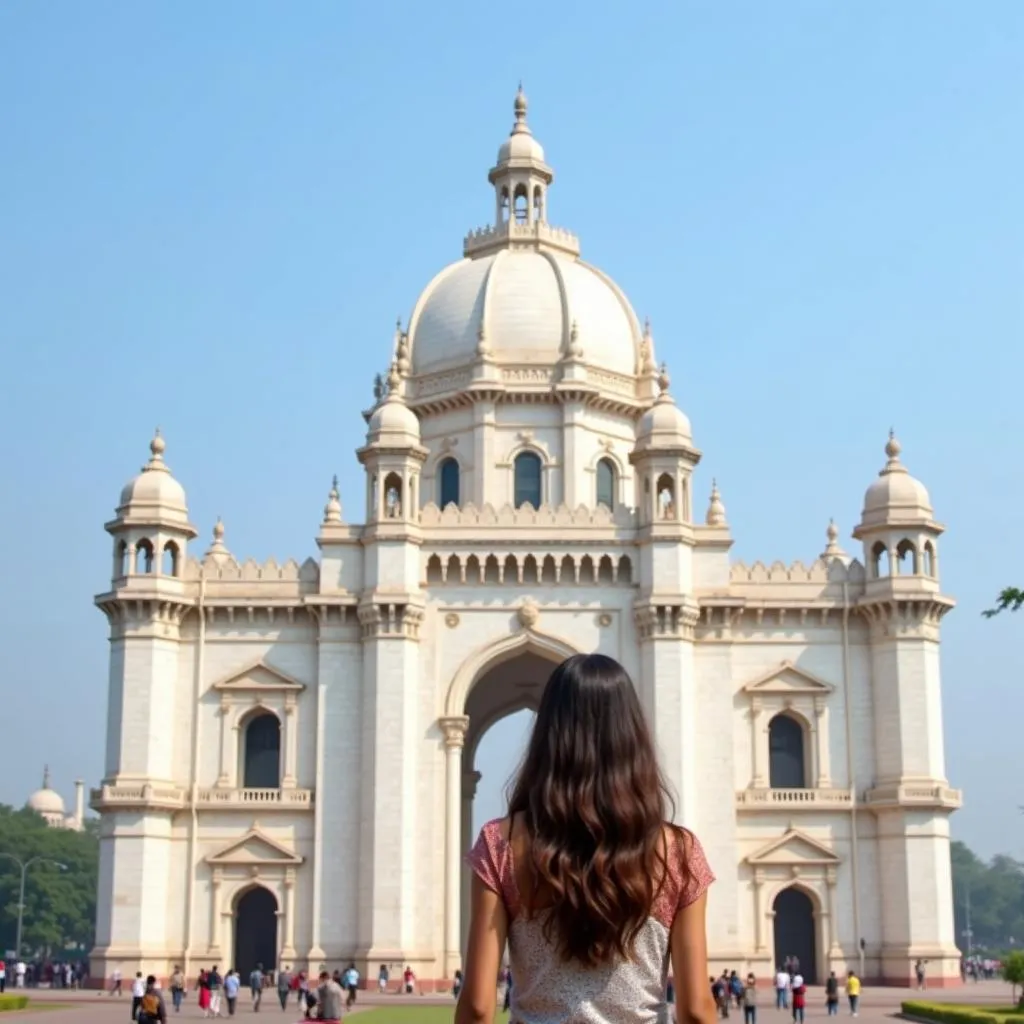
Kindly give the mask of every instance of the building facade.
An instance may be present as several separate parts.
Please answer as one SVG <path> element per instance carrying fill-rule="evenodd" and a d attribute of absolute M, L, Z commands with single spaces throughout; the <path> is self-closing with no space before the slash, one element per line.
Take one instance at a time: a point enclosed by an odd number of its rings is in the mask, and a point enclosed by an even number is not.
<path fill-rule="evenodd" d="M 32 793 L 26 802 L 26 808 L 40 815 L 50 827 L 78 831 L 83 830 L 85 804 L 83 780 L 75 780 L 75 812 L 67 815 L 64 801 L 60 794 L 51 787 L 49 766 L 44 766 L 42 788 Z"/>
<path fill-rule="evenodd" d="M 534 706 L 551 667 L 574 652 L 600 650 L 622 661 L 636 682 L 677 799 L 676 818 L 699 833 L 719 881 L 711 890 L 708 921 L 712 967 L 767 972 L 781 957 L 797 954 L 808 977 L 861 968 L 868 979 L 905 983 L 920 958 L 937 984 L 960 978 L 953 926 L 948 824 L 961 796 L 946 782 L 940 690 L 939 623 L 952 604 L 939 587 L 939 526 L 925 488 L 908 474 L 893 436 L 854 533 L 861 559 L 846 556 L 831 524 L 822 556 L 808 564 L 736 564 L 723 500 L 713 484 L 706 512 L 697 514 L 694 473 L 702 457 L 655 355 L 652 333 L 609 277 L 581 260 L 578 239 L 547 219 L 553 173 L 528 126 L 525 96 L 517 95 L 513 129 L 490 172 L 495 223 L 464 238 L 463 257 L 433 278 L 396 334 L 387 385 L 378 381 L 365 444 L 356 454 L 367 475 L 364 523 L 348 524 L 333 486 L 311 559 L 263 564 L 233 558 L 218 521 L 208 550 L 197 556 L 184 490 L 169 472 L 159 434 L 143 471 L 125 487 L 108 531 L 113 541 L 112 583 L 96 600 L 110 622 L 109 711 L 105 775 L 90 801 L 103 818 L 95 973 L 233 964 L 356 965 L 371 976 L 379 964 L 412 965 L 421 979 L 450 977 L 461 961 L 468 892 L 462 858 L 469 845 L 477 745 L 487 728 L 505 715 Z"/>

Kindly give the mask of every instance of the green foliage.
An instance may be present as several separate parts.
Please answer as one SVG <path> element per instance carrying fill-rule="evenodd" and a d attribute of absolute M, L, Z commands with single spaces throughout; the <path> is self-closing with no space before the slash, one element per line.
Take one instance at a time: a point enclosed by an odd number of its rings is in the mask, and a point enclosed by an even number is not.
<path fill-rule="evenodd" d="M 982 613 L 985 617 L 990 618 L 1007 610 L 1014 612 L 1024 607 L 1024 589 L 1009 586 L 1000 593 L 995 607 L 986 610 Z"/>
<path fill-rule="evenodd" d="M 1007 954 L 1002 962 L 1002 975 L 1005 981 L 1009 982 L 1012 987 L 1013 997 L 1016 1001 L 1017 986 L 1024 985 L 1024 951 L 1014 950 Z M 1022 995 L 1021 1008 L 1024 1012 L 1024 995 Z"/>
<path fill-rule="evenodd" d="M 1020 1014 L 1012 1007 L 974 1006 L 967 1004 L 946 1004 L 917 1000 L 911 1000 L 901 1003 L 902 1014 L 913 1019 L 932 1021 L 936 1024 L 1024 1024 L 1024 1015 Z"/>
<path fill-rule="evenodd" d="M 52 828 L 36 813 L 0 805 L 0 852 L 12 854 L 23 861 L 38 856 L 66 865 L 65 872 L 47 862 L 30 865 L 27 873 L 23 923 L 22 956 L 27 959 L 35 955 L 80 956 L 92 948 L 98 873 L 99 844 L 96 822 L 88 822 L 84 832 Z M 18 865 L 5 857 L 0 859 L 0 950 L 15 949 L 21 871 Z"/>
<path fill-rule="evenodd" d="M 956 935 L 961 949 L 966 952 L 967 905 L 970 904 L 970 919 L 975 949 L 983 949 L 995 954 L 1024 943 L 1024 864 L 1006 856 L 997 856 L 986 864 L 961 842 L 952 842 L 951 853 Z"/>
<path fill-rule="evenodd" d="M 0 1012 L 18 1010 L 24 1009 L 27 1005 L 29 1000 L 27 995 L 4 994 L 0 994 Z"/>

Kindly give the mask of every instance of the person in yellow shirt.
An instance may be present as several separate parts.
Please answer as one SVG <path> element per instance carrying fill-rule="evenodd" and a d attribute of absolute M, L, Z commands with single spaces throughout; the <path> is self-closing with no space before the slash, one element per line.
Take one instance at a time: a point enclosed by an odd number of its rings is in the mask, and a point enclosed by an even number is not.
<path fill-rule="evenodd" d="M 849 971 L 846 985 L 846 992 L 848 999 L 851 1015 L 856 1018 L 858 1014 L 858 1006 L 861 987 L 861 981 L 854 972 Z"/>

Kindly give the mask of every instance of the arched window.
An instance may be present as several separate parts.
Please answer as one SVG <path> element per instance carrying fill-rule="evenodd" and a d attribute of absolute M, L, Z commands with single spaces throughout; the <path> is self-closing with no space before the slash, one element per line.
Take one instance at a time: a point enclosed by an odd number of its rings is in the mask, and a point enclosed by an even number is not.
<path fill-rule="evenodd" d="M 666 473 L 657 480 L 657 518 L 663 520 L 676 520 L 676 509 L 675 486 L 672 477 Z"/>
<path fill-rule="evenodd" d="M 126 542 L 122 540 L 118 543 L 116 551 L 115 574 L 118 578 L 128 576 L 129 570 L 128 547 Z"/>
<path fill-rule="evenodd" d="M 532 451 L 524 451 L 517 456 L 514 463 L 514 506 L 519 508 L 526 504 L 530 504 L 534 509 L 539 508 L 542 502 L 542 465 L 540 457 Z"/>
<path fill-rule="evenodd" d="M 510 206 L 509 197 L 509 193 L 507 187 L 503 187 L 501 194 L 501 223 L 507 223 L 509 219 L 509 210 Z"/>
<path fill-rule="evenodd" d="M 610 510 L 614 510 L 615 504 L 616 476 L 616 468 L 613 462 L 607 458 L 602 458 L 597 465 L 597 489 L 596 493 L 597 505 L 603 505 Z"/>
<path fill-rule="evenodd" d="M 872 573 L 875 578 L 886 577 L 890 575 L 889 555 L 888 550 L 883 542 L 879 541 L 874 546 L 872 550 Z"/>
<path fill-rule="evenodd" d="M 154 553 L 151 541 L 144 539 L 139 541 L 136 547 L 136 557 L 135 572 L 138 574 L 148 574 L 154 572 Z"/>
<path fill-rule="evenodd" d="M 177 544 L 173 541 L 168 541 L 165 545 L 163 551 L 161 570 L 162 574 L 167 576 L 176 577 L 179 575 L 179 550 Z"/>
<path fill-rule="evenodd" d="M 268 788 L 275 789 L 280 787 L 280 723 L 277 717 L 269 712 L 263 712 L 250 719 L 244 730 L 244 741 L 242 783 L 245 788 Z"/>
<path fill-rule="evenodd" d="M 533 205 L 534 209 L 534 218 L 535 222 L 540 222 L 544 219 L 543 214 L 543 192 L 540 186 L 535 186 L 534 191 Z"/>
<path fill-rule="evenodd" d="M 438 474 L 439 488 L 439 506 L 444 510 L 449 504 L 460 505 L 460 468 L 456 459 L 450 457 L 443 460 L 440 465 Z"/>
<path fill-rule="evenodd" d="M 919 571 L 917 550 L 912 541 L 905 539 L 898 544 L 896 552 L 897 559 L 896 564 L 897 575 L 916 575 Z"/>
<path fill-rule="evenodd" d="M 934 548 L 931 542 L 927 541 L 923 548 L 923 574 L 929 577 L 934 577 L 935 573 L 935 555 Z"/>
<path fill-rule="evenodd" d="M 402 514 L 402 482 L 398 474 L 392 473 L 387 476 L 384 486 L 385 507 L 384 512 L 385 518 L 392 519 L 400 519 Z"/>
<path fill-rule="evenodd" d="M 514 200 L 514 216 L 516 224 L 526 224 L 529 219 L 529 199 L 526 186 L 521 184 L 515 187 Z"/>
<path fill-rule="evenodd" d="M 808 788 L 805 761 L 805 735 L 800 723 L 789 715 L 782 713 L 775 716 L 769 724 L 769 777 L 771 789 L 788 789 Z"/>

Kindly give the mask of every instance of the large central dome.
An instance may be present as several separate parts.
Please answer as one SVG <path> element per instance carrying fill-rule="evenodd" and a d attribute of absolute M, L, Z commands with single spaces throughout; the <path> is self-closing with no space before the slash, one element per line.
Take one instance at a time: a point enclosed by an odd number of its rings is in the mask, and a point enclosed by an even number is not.
<path fill-rule="evenodd" d="M 495 225 L 471 233 L 464 242 L 464 258 L 441 271 L 428 285 L 414 307 L 408 330 L 410 373 L 416 377 L 472 365 L 485 355 L 498 366 L 555 366 L 568 357 L 586 367 L 632 378 L 653 367 L 653 353 L 644 350 L 645 338 L 635 314 L 623 292 L 605 274 L 581 260 L 576 237 L 547 223 L 547 190 L 554 176 L 526 122 L 526 100 L 520 89 L 515 102 L 515 125 L 488 177 L 495 189 Z"/>

